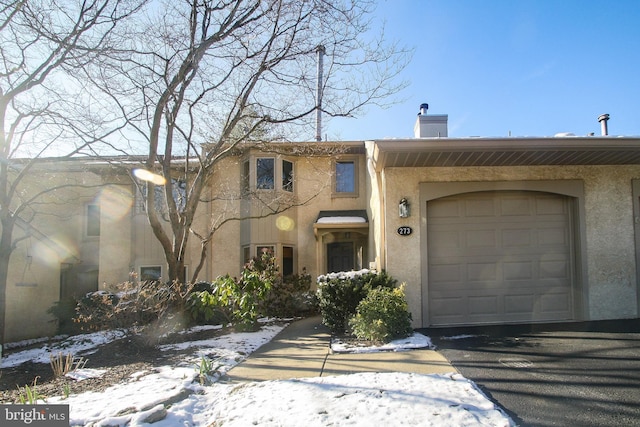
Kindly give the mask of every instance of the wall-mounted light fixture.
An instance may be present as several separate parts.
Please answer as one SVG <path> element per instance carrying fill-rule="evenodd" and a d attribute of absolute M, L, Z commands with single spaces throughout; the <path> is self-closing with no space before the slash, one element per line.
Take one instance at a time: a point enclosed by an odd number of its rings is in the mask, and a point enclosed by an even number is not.
<path fill-rule="evenodd" d="M 408 218 L 410 215 L 410 205 L 407 199 L 403 197 L 400 201 L 398 206 L 399 210 L 399 217 L 402 218 Z"/>

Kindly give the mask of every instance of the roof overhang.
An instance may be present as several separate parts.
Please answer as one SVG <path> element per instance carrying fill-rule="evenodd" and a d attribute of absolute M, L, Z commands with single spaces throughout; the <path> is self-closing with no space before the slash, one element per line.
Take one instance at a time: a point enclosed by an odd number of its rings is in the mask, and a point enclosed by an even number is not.
<path fill-rule="evenodd" d="M 440 167 L 566 165 L 640 165 L 640 137 L 561 137 L 539 138 L 510 138 L 428 138 L 404 140 L 373 140 L 373 160 L 377 171 L 390 167 Z"/>
<path fill-rule="evenodd" d="M 367 233 L 369 226 L 366 210 L 330 210 L 328 211 L 320 211 L 317 219 L 314 225 L 314 233 L 316 238 L 320 232 L 349 231 L 353 231 L 361 233 Z"/>

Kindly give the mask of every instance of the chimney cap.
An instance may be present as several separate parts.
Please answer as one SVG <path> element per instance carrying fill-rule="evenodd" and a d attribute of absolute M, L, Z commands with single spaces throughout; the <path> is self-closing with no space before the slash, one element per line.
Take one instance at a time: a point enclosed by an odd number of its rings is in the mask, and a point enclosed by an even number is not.
<path fill-rule="evenodd" d="M 605 121 L 610 119 L 610 115 L 608 114 L 602 114 L 598 117 L 598 121 L 601 122 L 604 120 Z"/>

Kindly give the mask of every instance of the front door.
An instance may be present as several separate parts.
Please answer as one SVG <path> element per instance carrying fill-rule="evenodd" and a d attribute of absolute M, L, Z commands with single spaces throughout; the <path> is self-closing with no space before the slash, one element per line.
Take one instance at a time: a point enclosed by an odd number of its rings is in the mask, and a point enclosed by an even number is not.
<path fill-rule="evenodd" d="M 354 269 L 354 246 L 353 242 L 340 242 L 336 243 L 331 243 L 327 245 L 328 273 L 344 271 L 350 271 Z"/>

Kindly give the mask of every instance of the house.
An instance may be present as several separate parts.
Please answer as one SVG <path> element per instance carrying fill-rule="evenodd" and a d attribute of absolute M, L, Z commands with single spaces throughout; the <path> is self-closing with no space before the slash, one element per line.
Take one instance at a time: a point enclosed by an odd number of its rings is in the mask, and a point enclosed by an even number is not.
<path fill-rule="evenodd" d="M 602 135 L 576 136 L 564 133 L 553 137 L 448 138 L 447 116 L 429 114 L 425 103 L 416 118 L 414 138 L 364 141 L 283 143 L 271 152 L 248 145 L 219 165 L 209 192 L 210 203 L 202 204 L 195 222 L 204 224 L 234 217 L 246 219 L 227 222 L 217 230 L 199 280 L 211 280 L 221 274 L 238 275 L 245 261 L 267 249 L 273 251 L 283 274 L 307 272 L 314 276 L 333 271 L 367 268 L 383 269 L 405 285 L 415 327 L 623 319 L 640 317 L 640 137 L 611 137 L 606 127 L 608 116 L 601 115 Z M 19 231 L 29 238 L 20 241 L 12 259 L 5 333 L 8 341 L 51 334 L 55 328 L 45 310 L 59 299 L 128 280 L 132 272 L 142 279 L 166 276 L 165 260 L 148 224 L 129 172 L 98 159 L 53 162 L 47 173 L 63 178 L 93 183 L 75 194 L 66 194 L 64 214 L 50 215 Z M 199 243 L 193 238 L 187 252 L 187 272 L 194 267 L 199 258 Z M 309 155 L 304 147 L 322 147 L 326 152 Z M 280 212 L 273 205 L 282 202 L 292 207 Z M 248 192 L 264 197 L 237 197 Z"/>

